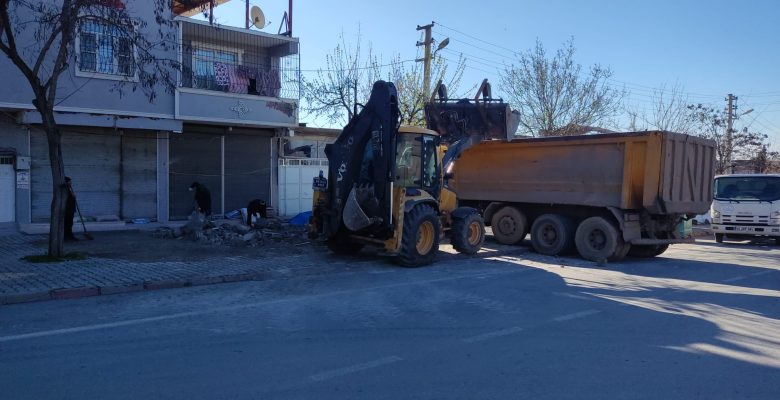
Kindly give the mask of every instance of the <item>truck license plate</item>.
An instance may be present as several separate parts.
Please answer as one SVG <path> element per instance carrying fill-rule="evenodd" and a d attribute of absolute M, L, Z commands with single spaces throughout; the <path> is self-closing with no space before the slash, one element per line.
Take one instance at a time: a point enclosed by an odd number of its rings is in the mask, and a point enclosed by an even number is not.
<path fill-rule="evenodd" d="M 743 232 L 750 231 L 750 228 L 748 227 L 736 227 L 736 230 L 739 231 Z"/>
<path fill-rule="evenodd" d="M 321 177 L 314 177 L 313 180 L 313 186 L 312 184 L 313 189 L 327 189 L 327 178 Z"/>

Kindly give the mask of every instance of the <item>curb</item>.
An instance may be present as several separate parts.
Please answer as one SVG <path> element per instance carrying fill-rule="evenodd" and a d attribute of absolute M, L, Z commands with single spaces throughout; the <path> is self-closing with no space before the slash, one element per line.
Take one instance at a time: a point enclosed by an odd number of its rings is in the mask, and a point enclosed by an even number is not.
<path fill-rule="evenodd" d="M 265 275 L 258 272 L 196 277 L 180 280 L 175 279 L 156 281 L 147 281 L 120 285 L 65 288 L 59 288 L 41 292 L 0 295 L 0 305 L 5 305 L 34 302 L 53 300 L 67 300 L 98 296 L 119 294 L 135 292 L 169 289 L 246 281 L 257 281 L 265 279 Z"/>

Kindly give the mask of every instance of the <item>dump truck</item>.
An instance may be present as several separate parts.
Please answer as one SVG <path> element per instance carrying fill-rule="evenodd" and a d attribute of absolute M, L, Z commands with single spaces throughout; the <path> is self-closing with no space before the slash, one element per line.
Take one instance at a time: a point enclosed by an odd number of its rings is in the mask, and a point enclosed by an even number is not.
<path fill-rule="evenodd" d="M 521 139 L 487 140 L 468 146 L 449 167 L 448 183 L 457 195 L 460 206 L 478 209 L 498 242 L 506 244 L 517 244 L 529 234 L 534 251 L 547 255 L 567 254 L 575 250 L 585 259 L 596 261 L 619 260 L 626 256 L 651 257 L 661 254 L 672 244 L 693 241 L 678 233 L 678 224 L 708 210 L 712 201 L 715 146 L 713 141 L 688 135 L 658 131 Z"/>

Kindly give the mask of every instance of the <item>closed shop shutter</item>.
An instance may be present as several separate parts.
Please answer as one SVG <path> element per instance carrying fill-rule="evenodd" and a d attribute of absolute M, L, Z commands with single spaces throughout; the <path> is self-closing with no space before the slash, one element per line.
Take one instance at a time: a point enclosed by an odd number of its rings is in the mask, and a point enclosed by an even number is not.
<path fill-rule="evenodd" d="M 234 132 L 226 136 L 225 141 L 225 208 L 226 212 L 246 207 L 251 200 L 258 199 L 265 201 L 268 205 L 272 204 L 270 197 L 271 173 L 271 143 L 272 132 L 256 131 L 246 135 L 242 132 Z"/>
<path fill-rule="evenodd" d="M 206 186 L 211 191 L 212 205 L 212 213 L 219 213 L 221 209 L 221 135 L 215 134 L 198 133 L 191 128 L 185 128 L 185 132 L 178 134 L 171 134 L 169 142 L 169 208 L 170 218 L 174 220 L 179 219 L 185 219 L 192 213 L 194 194 L 188 190 L 191 184 L 196 181 Z"/>
<path fill-rule="evenodd" d="M 62 129 L 62 151 L 66 175 L 71 177 L 80 209 L 85 217 L 109 215 L 119 216 L 120 212 L 119 180 L 120 136 L 111 130 Z M 36 129 L 31 132 L 31 210 L 33 222 L 48 222 L 50 215 L 52 184 L 48 147 L 45 133 Z"/>
<path fill-rule="evenodd" d="M 157 153 L 156 132 L 125 130 L 122 139 L 122 217 L 126 219 L 139 218 L 156 218 L 157 214 L 156 204 L 157 200 L 157 175 L 156 171 Z"/>

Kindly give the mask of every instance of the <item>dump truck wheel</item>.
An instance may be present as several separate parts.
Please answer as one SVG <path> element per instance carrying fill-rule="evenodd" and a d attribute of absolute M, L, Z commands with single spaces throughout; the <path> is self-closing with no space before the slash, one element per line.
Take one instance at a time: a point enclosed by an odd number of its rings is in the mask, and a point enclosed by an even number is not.
<path fill-rule="evenodd" d="M 611 257 L 608 258 L 609 261 L 614 262 L 620 261 L 624 259 L 630 252 L 633 246 L 629 243 L 622 242 L 622 244 Z"/>
<path fill-rule="evenodd" d="M 723 243 L 724 238 L 724 234 L 720 233 L 715 233 L 715 241 L 718 243 Z"/>
<path fill-rule="evenodd" d="M 326 244 L 329 250 L 336 254 L 341 255 L 349 255 L 358 253 L 364 246 L 364 244 L 351 241 L 345 233 L 340 232 L 335 235 L 327 240 Z"/>
<path fill-rule="evenodd" d="M 432 263 L 439 248 L 439 240 L 441 229 L 440 220 L 435 210 L 430 205 L 424 204 L 415 206 L 410 212 L 405 214 L 400 253 L 398 254 L 397 261 L 400 265 L 407 267 L 418 267 Z"/>
<path fill-rule="evenodd" d="M 457 252 L 468 254 L 476 254 L 480 249 L 484 241 L 485 235 L 484 222 L 480 214 L 475 211 L 467 214 L 459 218 L 453 218 L 452 228 L 450 232 L 451 238 L 451 243 Z"/>
<path fill-rule="evenodd" d="M 661 254 L 667 250 L 669 246 L 667 243 L 663 245 L 636 245 L 632 246 L 629 256 L 633 257 L 642 258 L 651 258 L 657 256 Z"/>
<path fill-rule="evenodd" d="M 494 238 L 500 243 L 510 245 L 515 244 L 523 240 L 528 231 L 528 221 L 524 214 L 519 210 L 512 206 L 504 206 L 493 214 L 491 221 L 491 226 Z"/>
<path fill-rule="evenodd" d="M 603 262 L 613 257 L 616 253 L 622 249 L 623 241 L 619 234 L 618 229 L 611 223 L 604 218 L 600 217 L 590 217 L 581 222 L 575 234 L 575 243 L 579 254 L 586 259 L 597 262 Z"/>
<path fill-rule="evenodd" d="M 549 255 L 557 255 L 565 253 L 571 250 L 573 241 L 574 231 L 574 226 L 570 219 L 560 215 L 552 214 L 545 214 L 536 218 L 531 229 L 531 239 L 534 250 L 540 254 Z"/>

